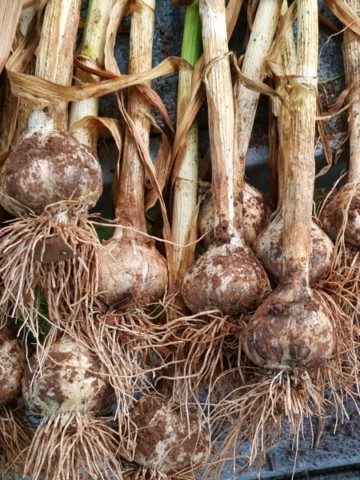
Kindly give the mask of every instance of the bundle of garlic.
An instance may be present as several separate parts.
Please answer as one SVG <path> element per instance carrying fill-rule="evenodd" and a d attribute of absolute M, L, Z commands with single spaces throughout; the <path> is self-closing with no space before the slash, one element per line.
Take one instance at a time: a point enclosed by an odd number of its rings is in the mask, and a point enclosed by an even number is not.
<path fill-rule="evenodd" d="M 153 370 L 157 368 L 150 364 L 153 357 L 158 358 L 157 346 L 159 342 L 159 334 L 155 324 L 158 313 L 155 307 L 165 294 L 168 281 L 167 262 L 156 248 L 154 239 L 147 234 L 145 211 L 145 181 L 147 171 L 143 157 L 144 151 L 149 152 L 150 129 L 151 125 L 149 100 L 139 87 L 133 86 L 128 91 L 126 110 L 121 92 L 117 96 L 119 108 L 125 123 L 124 143 L 113 183 L 113 193 L 115 197 L 115 217 L 111 239 L 103 242 L 98 251 L 99 257 L 98 279 L 93 320 L 87 325 L 85 333 L 91 347 L 107 370 L 115 395 L 115 411 L 121 443 L 128 452 L 128 457 L 132 457 L 135 443 L 130 412 L 138 397 L 152 391 Z M 131 16 L 129 59 L 129 75 L 138 76 L 151 68 L 155 12 L 155 3 L 149 2 L 130 10 Z M 128 11 L 128 2 L 113 4 L 107 34 L 107 39 L 114 39 L 118 26 Z M 105 66 L 119 72 L 115 57 L 109 56 L 105 61 Z M 150 91 L 150 81 L 140 86 Z"/>
<path fill-rule="evenodd" d="M 28 411 L 34 417 L 41 417 L 30 444 L 23 453 L 24 457 L 24 475 L 29 475 L 34 479 L 45 477 L 62 479 L 99 478 L 104 479 L 114 475 L 121 479 L 121 466 L 118 460 L 119 437 L 115 428 L 111 426 L 112 416 L 107 417 L 103 415 L 109 415 L 114 399 L 108 376 L 100 361 L 91 351 L 88 346 L 65 335 L 59 335 L 57 331 L 50 331 L 42 352 L 38 351 L 31 357 L 22 382 L 22 393 Z"/>
<path fill-rule="evenodd" d="M 224 442 L 216 455 L 217 460 L 233 454 L 235 446 L 246 440 L 250 443 L 250 448 L 247 466 L 259 460 L 261 464 L 267 451 L 276 439 L 282 436 L 284 420 L 288 423 L 296 445 L 299 436 L 303 431 L 305 419 L 324 418 L 329 408 L 347 414 L 342 400 L 345 395 L 354 396 L 352 388 L 356 382 L 355 344 L 352 336 L 351 320 L 327 292 L 310 287 L 311 275 L 311 256 L 312 210 L 315 171 L 314 152 L 314 143 L 317 92 L 318 30 L 317 1 L 306 0 L 297 3 L 298 25 L 296 75 L 289 77 L 283 92 L 283 101 L 279 118 L 281 156 L 283 161 L 284 187 L 281 198 L 281 213 L 283 224 L 281 232 L 282 252 L 279 274 L 279 285 L 257 309 L 249 319 L 241 335 L 241 344 L 247 359 L 242 363 L 241 374 L 244 382 L 215 407 L 214 422 L 224 426 L 224 419 L 231 419 L 231 424 L 227 431 Z"/>
<path fill-rule="evenodd" d="M 260 232 L 268 223 L 270 216 L 270 209 L 263 194 L 244 180 L 245 164 L 260 93 L 247 88 L 239 78 L 235 84 L 236 127 L 235 140 L 237 144 L 237 154 L 240 162 L 236 166 L 239 171 L 238 175 L 240 184 L 239 188 L 242 194 L 243 212 L 240 217 L 236 219 L 244 237 L 245 243 L 251 246 Z M 276 1 L 271 2 L 263 1 L 258 5 L 246 51 L 241 64 L 241 75 L 254 82 L 261 82 L 265 75 L 266 59 L 272 44 L 280 13 L 280 4 Z M 201 236 L 213 228 L 213 204 L 209 195 L 202 206 L 199 217 L 199 232 Z M 206 244 L 210 244 L 213 236 L 208 234 Z"/>
<path fill-rule="evenodd" d="M 82 310 L 80 303 L 87 295 L 90 302 L 96 283 L 94 276 L 96 261 L 96 247 L 99 243 L 94 227 L 87 221 L 87 212 L 97 201 L 102 191 L 102 176 L 100 164 L 93 150 L 78 142 L 75 137 L 67 132 L 67 102 L 34 104 L 28 120 L 28 127 L 1 167 L 0 202 L 5 209 L 17 218 L 0 231 L 0 273 L 3 285 L 0 304 L 6 314 L 10 307 L 12 316 L 21 318 L 35 337 L 39 337 L 38 317 L 42 315 L 40 305 L 44 294 L 48 309 L 45 316 L 55 323 L 62 322 L 62 314 L 66 312 L 69 322 L 78 319 Z M 73 58 L 81 5 L 80 0 L 68 0 L 64 2 L 50 1 L 46 4 L 36 62 L 36 76 L 63 85 L 70 85 L 72 78 Z"/>
<path fill-rule="evenodd" d="M 228 53 L 228 34 L 226 30 L 225 7 L 205 1 L 200 7 L 202 22 L 205 67 L 203 73 L 208 101 L 212 181 L 212 188 L 215 216 L 208 224 L 213 230 L 212 243 L 207 251 L 198 258 L 185 274 L 182 287 L 182 294 L 186 305 L 195 315 L 174 320 L 168 327 L 175 337 L 178 346 L 177 361 L 182 364 L 185 387 L 177 386 L 184 389 L 185 395 L 195 394 L 204 381 L 212 385 L 216 376 L 230 366 L 226 358 L 229 343 L 238 343 L 241 322 L 235 316 L 252 310 L 264 300 L 271 290 L 270 284 L 264 269 L 249 247 L 269 211 L 261 194 L 244 183 L 245 157 L 257 101 L 248 103 L 247 109 L 242 108 L 242 103 L 247 103 L 248 95 L 244 89 L 234 101 Z M 269 22 L 270 31 L 276 29 L 276 5 L 273 22 Z M 235 127 L 243 121 L 242 133 L 237 138 Z M 242 210 L 246 198 L 247 214 Z M 259 35 L 258 28 L 253 35 Z M 261 19 L 263 14 L 260 8 Z"/>
<path fill-rule="evenodd" d="M 44 7 L 44 21 L 36 61 L 36 75 L 44 81 L 38 94 L 30 83 L 30 94 L 20 87 L 21 76 L 15 77 L 14 92 L 33 102 L 25 132 L 22 125 L 28 106 L 20 114 L 12 153 L 0 156 L 0 204 L 16 218 L 0 230 L 0 314 L 13 325 L 0 328 L 0 356 L 3 381 L 0 393 L 0 468 L 7 474 L 23 474 L 35 479 L 121 478 L 139 480 L 208 478 L 230 458 L 236 459 L 239 444 L 249 444 L 246 468 L 262 460 L 288 424 L 296 446 L 306 421 L 323 420 L 331 409 L 345 416 L 344 398 L 358 396 L 358 253 L 344 248 L 344 241 L 357 249 L 357 192 L 356 139 L 352 137 L 349 182 L 323 208 L 321 220 L 332 240 L 313 222 L 314 153 L 317 89 L 318 23 L 317 0 L 298 0 L 286 14 L 286 1 L 262 0 L 248 8 L 251 32 L 244 57 L 238 62 L 227 46 L 242 3 L 238 0 L 176 0 L 187 5 L 182 59 L 169 59 L 168 67 L 151 69 L 156 0 L 90 0 L 74 85 L 70 87 L 81 0 L 36 2 L 38 22 Z M 273 217 L 263 195 L 245 181 L 245 163 L 260 90 L 279 99 L 278 134 L 279 203 Z M 172 238 L 162 194 L 168 173 L 157 176 L 158 163 L 151 162 L 150 131 L 154 124 L 150 109 L 161 102 L 149 82 L 160 72 L 172 73 L 179 68 L 177 131 L 174 142 L 171 202 Z M 103 221 L 89 221 L 88 209 L 96 204 L 102 190 L 102 172 L 95 153 L 99 121 L 113 132 L 119 152 L 113 186 L 115 217 L 111 239 L 100 243 L 94 225 Z M 196 240 L 198 206 L 198 133 L 194 119 L 207 94 L 213 190 L 200 209 L 200 217 L 209 216 L 198 228 L 208 250 L 197 257 Z M 357 36 L 346 31 L 346 72 L 353 96 L 350 112 L 351 134 L 357 131 L 356 57 Z M 127 15 L 131 15 L 129 73 L 121 76 L 113 51 L 118 28 Z M 148 230 L 146 188 L 150 187 L 153 205 L 159 200 L 166 256 L 161 254 Z M 98 119 L 98 102 L 92 97 L 114 92 L 122 120 Z M 14 54 L 24 69 L 34 50 L 33 30 Z M 267 62 L 275 62 L 270 47 L 277 48 L 278 70 L 273 70 L 276 91 L 262 84 Z M 27 357 L 13 327 L 20 319 L 29 333 Z M 293 44 L 293 12 L 297 11 L 297 47 Z M 339 195 L 342 214 L 338 222 L 333 209 Z M 72 105 L 68 127 L 67 100 L 86 99 Z M 20 402 L 25 402 L 28 419 L 38 420 L 29 427 Z M 45 340 L 43 335 L 41 317 L 47 321 Z M 203 39 L 204 57 L 201 53 L 200 32 Z"/>
<path fill-rule="evenodd" d="M 335 242 L 335 256 L 331 275 L 328 282 L 324 281 L 323 288 L 336 297 L 336 301 L 353 320 L 354 333 L 359 339 L 359 317 L 358 313 L 359 307 L 359 284 L 358 280 L 360 271 L 359 254 L 359 210 L 358 206 L 359 190 L 359 154 L 358 141 L 360 125 L 358 116 L 359 106 L 359 92 L 357 86 L 360 76 L 360 68 L 358 52 L 360 44 L 358 33 L 347 20 L 341 16 L 341 12 L 334 12 L 347 27 L 344 32 L 343 43 L 343 52 L 346 84 L 348 91 L 347 98 L 349 102 L 349 112 L 348 116 L 350 149 L 349 154 L 349 163 L 346 184 L 338 189 L 334 187 L 324 200 L 319 210 L 319 215 L 323 228 Z M 351 18 L 358 16 L 359 6 L 358 1 L 348 1 L 343 5 L 351 14 Z"/>
<path fill-rule="evenodd" d="M 183 409 L 168 398 L 157 395 L 144 396 L 136 406 L 131 410 L 132 428 L 136 434 L 136 444 L 132 461 L 125 462 L 124 473 L 124 478 L 131 480 L 166 478 L 170 480 L 183 479 L 193 479 L 197 469 L 205 465 L 210 453 L 210 436 L 200 409 L 198 405 L 188 405 Z"/>

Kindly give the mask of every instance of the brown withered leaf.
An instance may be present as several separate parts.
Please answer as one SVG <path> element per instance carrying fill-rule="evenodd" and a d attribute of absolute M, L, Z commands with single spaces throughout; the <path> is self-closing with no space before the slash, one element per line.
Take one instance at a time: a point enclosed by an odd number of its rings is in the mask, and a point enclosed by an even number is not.
<path fill-rule="evenodd" d="M 15 35 L 22 8 L 22 4 L 21 0 L 2 0 L 0 11 L 0 29 L 1 33 L 0 54 L 0 74 L 4 67 L 9 56 Z"/>
<path fill-rule="evenodd" d="M 325 0 L 325 4 L 329 9 L 345 26 L 349 28 L 358 35 L 360 35 L 360 19 L 356 12 L 350 7 L 348 3 L 343 0 Z"/>
<path fill-rule="evenodd" d="M 10 58 L 6 66 L 11 84 L 12 91 L 16 95 L 27 99 L 35 103 L 40 102 L 44 103 L 65 101 L 79 101 L 94 97 L 98 97 L 149 81 L 161 77 L 169 75 L 178 71 L 179 67 L 183 64 L 184 60 L 177 57 L 169 57 L 150 70 L 139 74 L 115 76 L 111 79 L 94 83 L 88 83 L 76 86 L 64 86 L 29 75 L 24 74 L 17 71 L 17 64 L 14 65 L 14 59 Z"/>

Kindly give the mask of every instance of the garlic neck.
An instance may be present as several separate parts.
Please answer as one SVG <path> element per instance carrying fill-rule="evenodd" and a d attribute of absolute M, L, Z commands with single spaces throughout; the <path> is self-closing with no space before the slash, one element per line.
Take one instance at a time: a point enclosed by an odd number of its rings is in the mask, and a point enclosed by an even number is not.
<path fill-rule="evenodd" d="M 43 137 L 47 137 L 51 135 L 55 128 L 54 122 L 50 115 L 46 111 L 46 107 L 43 106 L 39 108 L 34 108 L 30 114 L 28 122 L 28 127 L 24 138 L 28 138 L 36 134 L 38 134 Z"/>

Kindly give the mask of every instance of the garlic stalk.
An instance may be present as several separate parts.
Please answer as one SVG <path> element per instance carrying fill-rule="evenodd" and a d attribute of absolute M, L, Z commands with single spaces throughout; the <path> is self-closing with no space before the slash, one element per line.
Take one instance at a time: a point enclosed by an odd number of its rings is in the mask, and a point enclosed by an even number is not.
<path fill-rule="evenodd" d="M 235 165 L 237 155 L 235 137 L 235 116 L 226 27 L 225 4 L 214 0 L 202 0 L 200 6 L 205 66 L 205 83 L 208 102 L 212 176 L 212 190 L 214 202 L 214 242 L 210 249 L 195 262 L 185 276 L 182 288 L 183 299 L 191 311 L 196 312 L 217 308 L 223 313 L 235 314 L 252 308 L 259 304 L 270 292 L 270 284 L 262 267 L 251 251 L 245 244 L 235 224 L 235 204 L 242 200 L 235 197 L 235 182 L 239 182 L 239 177 L 235 175 L 238 169 Z"/>
<path fill-rule="evenodd" d="M 150 124 L 149 115 L 150 105 L 136 87 L 129 88 L 127 108 L 128 112 L 128 127 L 126 131 L 120 175 L 121 180 L 116 202 L 116 216 L 117 226 L 111 239 L 104 244 L 99 273 L 99 297 L 106 303 L 112 305 L 129 300 L 135 303 L 144 305 L 157 300 L 164 294 L 168 279 L 167 268 L 165 260 L 155 247 L 154 241 L 143 235 L 146 231 L 146 224 L 144 206 L 144 189 L 145 173 L 137 142 L 141 142 L 144 148 L 149 148 Z M 150 70 L 152 61 L 152 45 L 154 29 L 155 2 L 150 1 L 133 10 L 131 17 L 129 66 L 129 74 L 139 73 Z"/>
<path fill-rule="evenodd" d="M 278 168 L 278 210 L 274 218 L 258 236 L 253 245 L 255 253 L 271 276 L 277 281 L 282 278 L 283 252 L 283 207 L 287 176 L 287 153 L 281 148 L 284 141 L 281 136 L 289 134 L 283 127 L 287 122 L 288 111 L 284 108 L 280 110 L 278 117 L 279 147 L 277 164 Z M 332 264 L 334 247 L 332 241 L 316 223 L 312 220 L 311 225 L 310 281 L 313 285 L 329 273 Z M 282 39 L 280 39 L 280 45 L 277 52 L 276 52 L 282 65 L 282 73 L 283 77 L 296 75 L 296 56 L 293 33 L 291 28 L 287 28 Z M 284 90 L 284 85 L 279 84 L 279 88 Z"/>
<path fill-rule="evenodd" d="M 80 143 L 67 132 L 68 115 L 67 102 L 35 103 L 28 119 L 28 126 L 17 146 L 13 150 L 2 167 L 0 182 L 0 200 L 3 207 L 18 218 L 1 231 L 0 240 L 1 245 L 0 268 L 4 288 L 0 300 L 0 306 L 7 310 L 10 303 L 12 315 L 21 317 L 38 339 L 37 317 L 44 314 L 40 311 L 41 292 L 45 294 L 48 306 L 48 314 L 53 322 L 62 322 L 62 313 L 78 318 L 81 308 L 80 299 L 91 292 L 93 281 L 90 265 L 94 259 L 94 249 L 90 246 L 99 243 L 96 234 L 86 217 L 88 209 L 95 205 L 102 191 L 102 177 L 100 164 L 93 151 Z M 65 0 L 61 2 L 51 0 L 46 4 L 36 61 L 35 76 L 62 85 L 71 85 L 73 70 L 73 58 L 81 5 L 81 0 Z"/>
<path fill-rule="evenodd" d="M 349 112 L 350 153 L 347 184 L 334 193 L 326 204 L 322 212 L 321 217 L 322 224 L 324 229 L 334 241 L 340 235 L 344 235 L 345 243 L 358 249 L 360 248 L 360 210 L 359 206 L 360 186 L 360 94 L 358 86 L 360 75 L 360 62 L 359 58 L 360 50 L 360 43 L 358 35 L 349 26 L 344 32 L 343 49 L 346 83 L 350 90 L 349 97 L 351 101 Z M 355 14 L 359 15 L 360 11 L 360 4 L 358 0 L 347 0 L 347 5 L 352 9 Z"/>
<path fill-rule="evenodd" d="M 283 212 L 283 261 L 280 285 L 257 310 L 247 327 L 244 336 L 244 348 L 247 356 L 257 365 L 273 369 L 291 369 L 317 367 L 331 357 L 334 347 L 334 334 L 332 324 L 319 303 L 314 298 L 309 283 L 309 268 L 312 208 L 315 172 L 314 151 L 317 83 L 318 33 L 317 4 L 316 0 L 300 0 L 298 4 L 299 32 L 298 30 L 296 76 L 290 80 L 287 88 L 288 98 L 287 113 L 282 128 L 282 138 L 284 158 L 286 162 L 286 183 L 284 191 Z"/>
<path fill-rule="evenodd" d="M 181 166 L 174 184 L 172 219 L 172 230 L 173 240 L 178 246 L 174 246 L 173 253 L 173 271 L 175 272 L 174 287 L 177 291 L 180 286 L 184 275 L 194 260 L 195 244 L 185 247 L 183 246 L 196 240 L 196 216 L 198 169 L 198 127 L 195 121 L 187 133 L 187 139 Z M 201 28 L 199 12 L 199 1 L 195 0 L 191 5 L 187 6 L 185 20 L 181 56 L 194 67 L 202 52 L 201 35 Z M 191 97 L 192 69 L 184 68 L 179 70 L 177 123 L 180 124 Z"/>
<path fill-rule="evenodd" d="M 102 68 L 104 64 L 104 52 L 106 36 L 106 28 L 109 21 L 113 0 L 90 0 L 88 6 L 88 13 L 84 28 L 82 43 L 80 49 L 80 53 L 86 65 L 93 68 Z M 99 109 L 99 98 L 91 98 L 77 102 L 73 102 L 70 109 L 69 122 L 70 127 L 80 120 L 88 116 L 97 116 Z M 85 127 L 75 128 L 74 135 L 79 142 L 91 148 L 95 149 L 97 139 L 88 128 Z M 94 82 L 100 79 L 96 76 L 88 73 L 77 68 L 75 75 L 79 81 L 86 83 Z"/>

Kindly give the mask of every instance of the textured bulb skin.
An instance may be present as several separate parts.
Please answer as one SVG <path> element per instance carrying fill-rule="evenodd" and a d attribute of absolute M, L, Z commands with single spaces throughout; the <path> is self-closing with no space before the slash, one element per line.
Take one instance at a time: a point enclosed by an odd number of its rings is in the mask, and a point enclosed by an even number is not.
<path fill-rule="evenodd" d="M 182 286 L 182 295 L 187 306 L 193 313 L 214 309 L 218 309 L 224 314 L 234 315 L 254 309 L 271 293 L 271 286 L 262 266 L 249 247 L 230 244 L 224 244 L 220 246 L 211 246 L 190 268 L 184 278 Z"/>
<path fill-rule="evenodd" d="M 335 242 L 344 222 L 346 220 L 345 232 L 344 230 L 345 242 L 349 245 L 359 249 L 360 247 L 360 184 L 347 184 L 332 195 L 322 211 L 321 218 L 322 225 L 324 229 Z M 344 213 L 348 210 L 348 214 Z"/>
<path fill-rule="evenodd" d="M 250 246 L 259 234 L 269 222 L 271 211 L 265 200 L 263 195 L 255 188 L 247 183 L 244 184 L 243 206 L 243 214 L 242 231 L 245 243 Z M 214 217 L 214 206 L 212 197 L 209 193 L 201 205 L 198 218 L 198 229 L 199 237 L 206 236 L 201 240 L 205 246 L 209 247 L 213 241 Z"/>
<path fill-rule="evenodd" d="M 5 326 L 0 331 L 0 404 L 2 405 L 17 398 L 21 392 L 21 384 L 26 364 L 26 359 L 24 350 L 18 338 L 16 338 L 16 333 L 12 328 Z"/>
<path fill-rule="evenodd" d="M 131 416 L 132 422 L 137 428 L 137 440 L 134 458 L 135 462 L 145 468 L 156 469 L 163 474 L 171 474 L 196 465 L 204 464 L 209 454 L 209 436 L 207 431 L 200 426 L 199 416 L 192 412 L 190 406 L 188 419 L 185 414 L 180 412 L 176 406 L 165 399 L 158 397 L 145 396 L 134 409 Z"/>
<path fill-rule="evenodd" d="M 283 222 L 282 217 L 279 213 L 274 220 L 262 231 L 253 244 L 253 249 L 256 255 L 261 261 L 265 268 L 272 276 L 277 281 L 282 280 L 283 251 L 282 242 Z M 329 272 L 332 263 L 334 246 L 330 238 L 313 222 L 311 232 L 310 272 L 309 270 L 310 282 L 313 285 Z"/>
<path fill-rule="evenodd" d="M 296 369 L 316 367 L 331 357 L 334 349 L 334 334 L 331 322 L 317 301 L 308 293 L 299 297 L 290 289 L 279 287 L 264 302 L 256 311 L 245 329 L 243 342 L 245 354 L 252 362 L 261 367 L 272 369 Z"/>
<path fill-rule="evenodd" d="M 69 337 L 64 337 L 51 345 L 41 370 L 38 369 L 38 360 L 35 353 L 30 360 L 31 371 L 27 368 L 24 375 L 22 387 L 24 401 L 29 409 L 34 414 L 46 417 L 63 412 L 85 412 L 92 411 L 99 413 L 103 411 L 104 407 L 108 402 L 112 391 L 106 376 L 102 372 L 100 361 L 86 348 Z"/>
<path fill-rule="evenodd" d="M 43 135 L 38 132 L 25 138 L 13 151 L 6 160 L 2 169 L 0 180 L 0 203 L 8 212 L 16 216 L 30 210 L 37 214 L 41 214 L 46 206 L 57 202 L 72 199 L 85 203 L 85 210 L 95 205 L 101 194 L 103 188 L 101 167 L 97 158 L 91 150 L 77 141 L 74 137 L 65 133 L 53 132 L 49 135 Z"/>
<path fill-rule="evenodd" d="M 162 256 L 156 249 L 153 241 L 142 236 L 129 235 L 125 234 L 122 238 L 116 239 L 112 239 L 104 244 L 101 254 L 98 289 L 100 298 L 108 304 L 115 304 L 119 302 L 133 300 L 137 303 L 144 304 L 159 300 L 163 295 L 166 289 L 168 281 L 168 272 L 166 262 Z"/>

